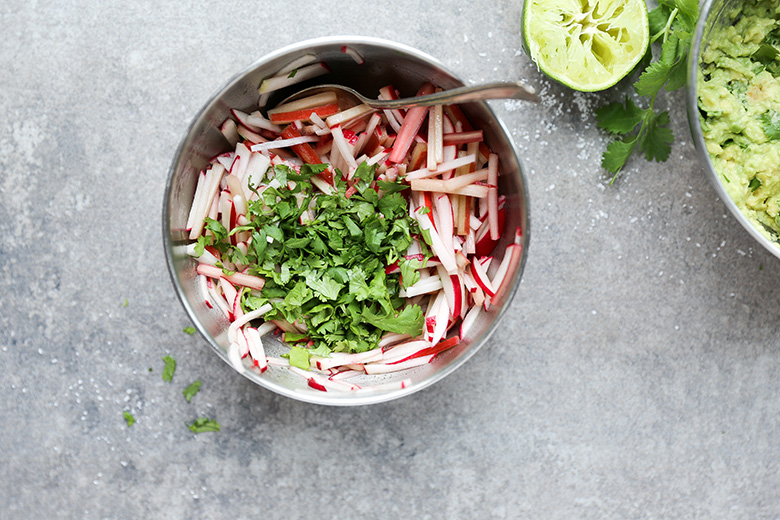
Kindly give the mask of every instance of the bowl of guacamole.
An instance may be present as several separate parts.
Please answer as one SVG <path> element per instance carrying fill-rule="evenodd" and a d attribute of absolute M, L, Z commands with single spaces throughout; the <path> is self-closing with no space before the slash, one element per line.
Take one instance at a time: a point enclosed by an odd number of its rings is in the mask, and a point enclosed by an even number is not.
<path fill-rule="evenodd" d="M 780 258 L 780 0 L 707 0 L 702 6 L 689 59 L 688 115 L 694 142 L 701 160 L 721 198 L 748 232 L 774 255 Z"/>

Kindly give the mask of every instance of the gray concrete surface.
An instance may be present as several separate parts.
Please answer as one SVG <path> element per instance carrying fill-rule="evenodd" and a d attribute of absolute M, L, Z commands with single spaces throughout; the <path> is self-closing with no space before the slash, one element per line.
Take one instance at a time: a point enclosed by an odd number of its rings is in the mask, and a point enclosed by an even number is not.
<path fill-rule="evenodd" d="M 618 183 L 609 187 L 598 162 L 609 139 L 595 126 L 593 110 L 630 90 L 624 84 L 601 94 L 574 93 L 543 78 L 520 50 L 520 1 L 354 2 L 338 7 L 332 2 L 142 2 L 0 2 L 0 212 L 0 517 L 5 519 L 300 518 L 767 519 L 780 517 L 780 396 L 778 321 L 780 262 L 753 242 L 726 211 L 699 166 L 689 136 L 681 92 L 659 98 L 659 105 L 670 108 L 676 140 L 668 163 L 633 160 Z M 530 188 L 533 235 L 524 279 L 504 323 L 491 342 L 453 376 L 408 398 L 369 407 L 341 409 L 303 404 L 255 387 L 216 358 L 202 338 L 181 332 L 189 321 L 173 292 L 162 253 L 160 214 L 167 172 L 175 147 L 193 115 L 227 78 L 270 50 L 308 37 L 351 33 L 386 37 L 429 52 L 472 82 L 517 78 L 540 89 L 542 104 L 493 103 L 521 147 Z M 223 425 L 220 433 L 194 435 L 183 425 L 199 415 L 211 415 Z M 162 355 L 173 355 L 180 362 L 172 385 L 161 380 Z M 181 396 L 182 387 L 199 378 L 204 387 L 189 405 Z M 131 410 L 138 422 L 130 429 L 124 424 L 122 410 Z"/>

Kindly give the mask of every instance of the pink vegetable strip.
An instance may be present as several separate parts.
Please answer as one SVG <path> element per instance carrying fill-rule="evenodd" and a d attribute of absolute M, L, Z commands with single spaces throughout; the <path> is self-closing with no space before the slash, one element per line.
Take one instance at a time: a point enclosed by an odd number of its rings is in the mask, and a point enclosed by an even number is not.
<path fill-rule="evenodd" d="M 364 366 L 365 372 L 370 375 L 375 374 L 379 374 L 395 372 L 423 365 L 429 363 L 434 356 L 433 355 L 429 355 L 393 364 L 387 364 L 373 363 Z"/>
<path fill-rule="evenodd" d="M 231 324 L 228 329 L 228 338 L 230 341 L 234 341 L 238 330 L 244 325 L 255 319 L 260 317 L 272 310 L 272 306 L 267 303 L 259 308 L 250 312 L 246 313 L 241 316 L 236 318 Z"/>
<path fill-rule="evenodd" d="M 403 123 L 394 143 L 392 151 L 388 159 L 390 162 L 399 163 L 403 161 L 427 114 L 427 107 L 412 107 L 407 112 Z M 426 95 L 430 94 L 434 92 L 434 86 L 430 83 L 425 83 L 417 93 L 417 96 Z"/>
<path fill-rule="evenodd" d="M 488 177 L 487 181 L 490 186 L 488 190 L 488 217 L 491 239 L 498 240 L 500 235 L 499 231 L 498 216 L 498 154 L 490 154 L 488 161 Z"/>
<path fill-rule="evenodd" d="M 262 290 L 265 282 L 263 278 L 242 273 L 235 273 L 227 276 L 222 270 L 216 267 L 205 264 L 199 264 L 196 269 L 198 273 L 207 276 L 218 279 L 221 278 L 225 278 L 232 283 L 245 287 L 247 287 L 258 290 Z"/>
<path fill-rule="evenodd" d="M 211 206 L 213 198 L 215 197 L 220 184 L 220 181 L 225 170 L 220 164 L 216 164 L 206 171 L 202 187 L 203 193 L 199 199 L 196 207 L 194 204 L 191 210 L 192 225 L 189 236 L 192 241 L 202 234 L 205 219 Z"/>
<path fill-rule="evenodd" d="M 263 80 L 258 90 L 260 94 L 268 93 L 292 85 L 296 84 L 326 73 L 331 69 L 324 63 L 315 63 L 296 69 L 295 75 L 287 74 L 283 74 Z"/>
<path fill-rule="evenodd" d="M 450 170 L 463 166 L 474 163 L 476 159 L 476 154 L 470 154 L 438 165 L 437 169 L 432 171 L 426 168 L 422 168 L 408 172 L 405 179 L 409 180 L 420 179 L 440 175 Z"/>

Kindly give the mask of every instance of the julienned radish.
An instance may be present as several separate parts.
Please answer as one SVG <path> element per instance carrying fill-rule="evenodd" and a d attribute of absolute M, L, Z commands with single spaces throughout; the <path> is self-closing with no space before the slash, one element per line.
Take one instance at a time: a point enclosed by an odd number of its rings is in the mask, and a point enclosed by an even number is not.
<path fill-rule="evenodd" d="M 290 370 L 317 391 L 364 391 L 401 389 L 411 384 L 411 380 L 362 386 L 350 381 L 354 377 L 407 370 L 428 363 L 470 335 L 479 316 L 502 302 L 510 289 L 522 255 L 521 229 L 516 230 L 514 239 L 504 250 L 494 251 L 504 232 L 506 201 L 499 193 L 500 161 L 484 143 L 482 129 L 475 129 L 458 106 L 376 111 L 362 104 L 342 111 L 333 93 L 321 93 L 264 111 L 268 93 L 329 71 L 328 65 L 306 56 L 260 84 L 259 111 L 234 110 L 219 127 L 233 150 L 216 155 L 199 175 L 187 225 L 191 243 L 185 250 L 198 261 L 196 268 L 204 304 L 230 319 L 228 357 L 238 370 Z M 278 177 L 276 166 L 285 166 L 299 174 L 303 165 L 324 165 L 309 180 L 314 190 L 311 197 L 296 193 L 297 221 L 303 231 L 317 221 L 319 196 L 342 193 L 345 198 L 360 196 L 361 182 L 368 182 L 380 199 L 387 195 L 387 183 L 399 183 L 415 228 L 412 244 L 384 269 L 385 277 L 399 277 L 399 296 L 406 299 L 406 306 L 418 306 L 425 321 L 419 336 L 388 330 L 367 352 L 337 352 L 314 341 L 316 326 L 306 314 L 288 322 L 273 311 L 282 296 L 264 297 L 265 279 L 248 259 L 261 247 L 250 209 L 262 206 L 263 211 L 277 211 L 263 194 L 267 189 L 291 190 L 304 181 Z M 298 350 L 287 359 L 266 356 L 262 336 L 282 330 Z M 391 84 L 379 90 L 378 98 L 398 98 L 398 92 Z M 359 178 L 355 174 L 363 163 L 373 168 L 374 179 Z M 418 96 L 433 93 L 436 87 L 428 82 L 419 88 Z M 362 56 L 347 46 L 342 50 L 362 64 Z M 258 308 L 247 305 L 252 298 L 267 302 Z M 222 225 L 226 237 L 219 239 L 214 222 Z M 263 242 L 274 243 L 273 235 L 263 232 Z M 214 246 L 218 240 L 225 241 L 222 248 Z M 240 255 L 226 253 L 234 248 Z"/>

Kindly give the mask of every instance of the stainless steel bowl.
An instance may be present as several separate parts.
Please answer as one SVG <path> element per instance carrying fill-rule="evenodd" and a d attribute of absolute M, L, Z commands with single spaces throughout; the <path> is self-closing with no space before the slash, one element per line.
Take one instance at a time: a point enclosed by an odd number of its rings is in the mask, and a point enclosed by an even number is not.
<path fill-rule="evenodd" d="M 174 287 L 186 311 L 199 331 L 221 359 L 229 363 L 226 351 L 228 322 L 217 309 L 208 309 L 196 283 L 195 261 L 184 252 L 188 242 L 185 227 L 198 173 L 211 157 L 230 148 L 218 128 L 232 107 L 249 111 L 257 109 L 259 82 L 306 53 L 315 55 L 331 67 L 331 73 L 279 93 L 275 97 L 282 99 L 297 89 L 313 84 L 334 82 L 348 85 L 366 94 L 377 93 L 379 88 L 391 83 L 405 95 L 414 95 L 420 84 L 428 80 L 445 89 L 463 85 L 462 81 L 435 59 L 408 46 L 374 38 L 353 36 L 319 38 L 288 46 L 265 56 L 233 78 L 209 100 L 193 120 L 176 152 L 169 174 L 163 206 L 163 238 L 166 257 Z M 486 343 L 515 294 L 525 262 L 529 237 L 528 202 L 525 179 L 517 150 L 506 129 L 485 102 L 463 105 L 464 111 L 477 128 L 483 128 L 486 142 L 501 158 L 500 192 L 507 196 L 505 233 L 495 251 L 501 251 L 512 241 L 515 227 L 523 230 L 523 254 L 516 270 L 511 273 L 512 287 L 495 309 L 481 315 L 481 319 L 472 329 L 472 333 L 457 346 L 439 355 L 427 365 L 387 376 L 364 376 L 354 382 L 366 388 L 348 393 L 323 392 L 309 388 L 305 380 L 285 369 L 271 367 L 261 375 L 245 368 L 241 374 L 257 384 L 280 394 L 307 402 L 331 405 L 360 405 L 386 401 L 412 393 L 430 385 L 454 371 Z M 412 384 L 401 390 L 372 390 L 371 385 L 409 378 Z M 277 356 L 289 349 L 274 339 L 266 336 L 264 343 L 268 354 Z M 343 44 L 352 47 L 366 59 L 364 65 L 358 65 L 353 58 L 341 51 Z"/>
<path fill-rule="evenodd" d="M 730 22 L 729 13 L 733 8 L 743 5 L 743 0 L 704 0 L 700 6 L 700 13 L 690 50 L 688 65 L 688 79 L 686 91 L 686 96 L 688 119 L 693 141 L 700 161 L 719 196 L 732 214 L 754 239 L 774 255 L 780 259 L 780 245 L 760 232 L 746 215 L 742 212 L 726 190 L 714 167 L 704 141 L 698 104 L 698 73 L 702 52 L 706 49 L 713 28 Z"/>

